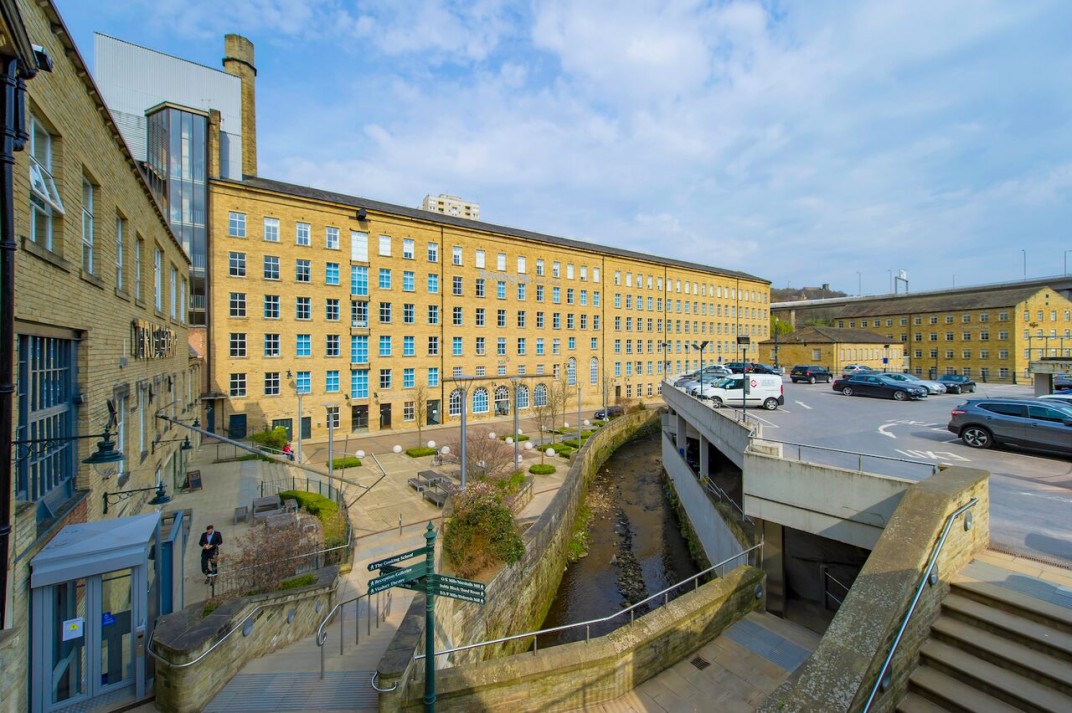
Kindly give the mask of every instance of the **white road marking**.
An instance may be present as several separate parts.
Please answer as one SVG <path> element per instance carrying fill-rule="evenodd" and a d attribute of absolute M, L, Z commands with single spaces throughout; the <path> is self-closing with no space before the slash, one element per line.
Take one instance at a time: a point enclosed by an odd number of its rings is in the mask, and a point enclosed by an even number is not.
<path fill-rule="evenodd" d="M 808 410 L 812 410 L 812 407 L 811 407 L 800 401 L 795 401 L 795 403 Z"/>
<path fill-rule="evenodd" d="M 896 435 L 895 435 L 884 430 L 888 427 L 894 425 L 893 423 L 884 424 L 877 429 L 880 434 L 888 437 L 892 439 L 897 439 Z"/>
<path fill-rule="evenodd" d="M 910 458 L 919 459 L 948 461 L 971 462 L 971 459 L 959 455 L 948 451 L 940 451 L 936 452 L 927 450 L 897 449 L 898 452 Z"/>

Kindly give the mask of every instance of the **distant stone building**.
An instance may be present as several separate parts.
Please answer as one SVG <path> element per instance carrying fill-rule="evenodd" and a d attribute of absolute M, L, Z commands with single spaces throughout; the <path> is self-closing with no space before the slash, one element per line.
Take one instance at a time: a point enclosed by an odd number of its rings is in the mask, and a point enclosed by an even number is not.
<path fill-rule="evenodd" d="M 777 341 L 769 339 L 759 344 L 760 361 L 780 365 L 787 371 L 797 364 L 824 366 L 837 376 L 846 364 L 859 364 L 881 371 L 905 372 L 904 345 L 898 341 L 891 340 L 876 332 L 860 329 L 809 326 L 789 334 L 780 336 Z"/>

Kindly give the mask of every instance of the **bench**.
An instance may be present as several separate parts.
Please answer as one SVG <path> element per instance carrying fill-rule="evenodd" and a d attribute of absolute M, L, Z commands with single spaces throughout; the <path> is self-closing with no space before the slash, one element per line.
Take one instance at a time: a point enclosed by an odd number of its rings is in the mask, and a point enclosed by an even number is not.
<path fill-rule="evenodd" d="M 249 506 L 239 506 L 234 509 L 233 520 L 233 525 L 236 525 L 240 520 L 244 522 L 248 523 L 249 519 Z"/>
<path fill-rule="evenodd" d="M 450 494 L 444 490 L 429 490 L 425 489 L 423 493 L 423 498 L 433 503 L 438 507 L 442 508 Z"/>
<path fill-rule="evenodd" d="M 253 499 L 251 510 L 254 523 L 271 515 L 280 513 L 282 510 L 282 505 L 278 496 L 275 495 L 271 496 L 261 497 Z"/>
<path fill-rule="evenodd" d="M 407 482 L 412 487 L 419 493 L 424 491 L 424 490 L 427 485 L 426 481 L 418 477 L 409 478 Z"/>
<path fill-rule="evenodd" d="M 284 501 L 284 511 L 290 513 L 297 513 L 299 509 L 298 503 L 296 499 L 289 498 Z"/>

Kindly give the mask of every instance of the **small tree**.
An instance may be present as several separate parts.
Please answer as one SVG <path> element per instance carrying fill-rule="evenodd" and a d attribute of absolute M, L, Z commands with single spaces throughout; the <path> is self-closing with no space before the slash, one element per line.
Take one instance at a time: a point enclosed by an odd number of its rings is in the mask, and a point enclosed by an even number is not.
<path fill-rule="evenodd" d="M 413 394 L 414 404 L 414 415 L 416 422 L 418 437 L 418 446 L 423 445 L 422 432 L 426 420 L 428 409 L 429 393 L 426 385 L 420 384 L 416 388 Z"/>
<path fill-rule="evenodd" d="M 551 429 L 555 430 L 565 411 L 565 407 L 568 399 L 568 388 L 565 378 L 552 382 L 547 394 L 547 406 L 549 413 L 551 424 Z"/>
<path fill-rule="evenodd" d="M 484 427 L 468 429 L 466 440 L 466 460 L 465 467 L 467 475 L 485 475 L 491 477 L 497 476 L 513 472 L 513 447 L 506 444 L 498 439 L 490 437 L 491 432 L 490 428 Z M 461 449 L 453 445 L 451 449 L 461 457 Z"/>
<path fill-rule="evenodd" d="M 311 533 L 296 525 L 286 528 L 251 529 L 246 535 L 236 538 L 233 547 L 221 553 L 221 567 L 237 585 L 225 596 L 241 596 L 246 594 L 273 591 L 285 580 L 296 575 L 298 567 L 304 562 L 301 556 L 316 551 L 319 547 L 322 536 L 320 527 Z"/>
<path fill-rule="evenodd" d="M 511 564 L 519 560 L 524 553 L 524 545 L 510 509 L 504 502 L 503 492 L 492 482 L 475 482 L 464 492 L 452 496 L 453 515 L 446 525 L 443 541 L 444 556 L 458 575 L 471 577 L 490 567 L 500 563 Z"/>

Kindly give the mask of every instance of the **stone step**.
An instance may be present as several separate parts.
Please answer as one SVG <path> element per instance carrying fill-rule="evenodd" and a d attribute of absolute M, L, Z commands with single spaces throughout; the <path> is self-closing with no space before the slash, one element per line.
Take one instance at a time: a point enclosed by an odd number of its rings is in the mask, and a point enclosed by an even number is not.
<path fill-rule="evenodd" d="M 970 623 L 980 628 L 1010 639 L 1058 658 L 1065 661 L 1072 661 L 1072 635 L 1055 629 L 1046 624 L 1019 616 L 1010 612 L 990 607 L 985 604 L 951 591 L 942 602 L 942 613 Z"/>
<path fill-rule="evenodd" d="M 951 591 L 965 597 L 1046 625 L 1056 630 L 1072 635 L 1072 608 L 1052 603 L 1031 595 L 994 582 L 982 581 L 962 573 L 953 579 Z M 1056 586 L 1043 582 L 1033 582 L 1037 586 L 1056 590 Z M 1011 572 L 1007 572 L 1013 582 L 1024 577 Z M 990 566 L 991 571 L 998 569 Z"/>
<path fill-rule="evenodd" d="M 1072 666 L 1066 662 L 963 621 L 946 616 L 940 616 L 933 625 L 931 634 L 933 638 L 971 653 L 980 658 L 1018 673 L 1064 693 L 1072 695 Z"/>
<path fill-rule="evenodd" d="M 909 691 L 897 705 L 896 710 L 899 713 L 947 713 L 951 709 L 946 708 L 931 700 L 926 698 L 920 694 Z"/>
<path fill-rule="evenodd" d="M 933 668 L 920 665 L 911 675 L 909 680 L 910 690 L 938 706 L 940 710 L 952 711 L 958 713 L 1022 713 L 1022 709 L 1010 705 L 983 692 L 972 686 Z"/>
<path fill-rule="evenodd" d="M 1072 710 L 1072 697 L 970 654 L 963 650 L 932 639 L 927 641 L 921 649 L 921 665 L 926 669 L 936 670 L 951 676 L 996 699 L 1002 700 L 1022 710 L 1062 713 Z"/>

